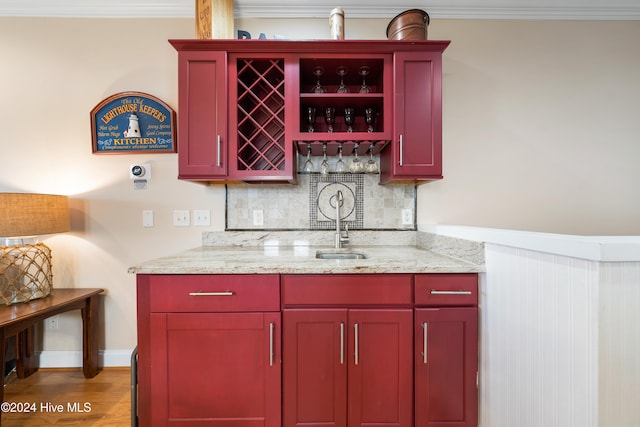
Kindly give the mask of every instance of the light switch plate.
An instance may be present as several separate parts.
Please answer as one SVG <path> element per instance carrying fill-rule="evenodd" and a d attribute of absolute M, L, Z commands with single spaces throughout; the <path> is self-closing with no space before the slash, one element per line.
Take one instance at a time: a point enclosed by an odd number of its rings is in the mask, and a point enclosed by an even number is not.
<path fill-rule="evenodd" d="M 153 227 L 154 225 L 154 214 L 152 210 L 144 210 L 143 209 L 142 216 L 143 227 Z"/>

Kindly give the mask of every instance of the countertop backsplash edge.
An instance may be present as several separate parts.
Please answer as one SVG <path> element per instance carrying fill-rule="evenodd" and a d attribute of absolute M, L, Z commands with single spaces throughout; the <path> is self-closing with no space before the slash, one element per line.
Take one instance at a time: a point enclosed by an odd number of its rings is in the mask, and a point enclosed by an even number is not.
<path fill-rule="evenodd" d="M 484 254 L 484 243 L 455 237 L 440 235 L 428 232 L 408 230 L 354 230 L 349 232 L 350 238 L 349 245 L 362 246 L 407 246 L 431 251 L 477 265 L 483 265 L 485 261 Z M 331 246 L 334 241 L 334 231 L 322 230 L 309 230 L 302 233 L 298 230 L 286 231 L 278 231 L 267 230 L 263 231 L 231 231 L 203 232 L 202 237 L 202 247 L 250 247 L 254 248 L 270 246 Z"/>

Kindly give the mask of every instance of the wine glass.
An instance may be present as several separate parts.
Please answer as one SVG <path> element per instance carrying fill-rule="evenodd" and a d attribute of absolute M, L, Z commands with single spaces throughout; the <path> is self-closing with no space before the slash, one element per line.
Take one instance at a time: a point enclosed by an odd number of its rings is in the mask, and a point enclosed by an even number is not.
<path fill-rule="evenodd" d="M 313 134 L 314 130 L 314 126 L 316 118 L 316 108 L 314 107 L 307 107 L 307 112 L 308 132 Z"/>
<path fill-rule="evenodd" d="M 327 152 L 327 143 L 323 143 L 323 160 L 321 163 L 320 167 L 320 171 L 321 175 L 326 176 L 328 175 L 329 171 L 329 163 L 328 165 L 326 150 Z"/>
<path fill-rule="evenodd" d="M 369 108 L 365 108 L 365 121 L 368 126 L 367 132 L 373 132 L 374 130 L 373 123 L 374 125 L 375 117 L 376 113 L 374 108 L 368 107 Z"/>
<path fill-rule="evenodd" d="M 369 93 L 371 92 L 371 88 L 366 84 L 366 76 L 370 74 L 370 67 L 365 65 L 365 66 L 360 66 L 358 74 L 362 76 L 362 84 L 359 90 L 359 93 Z"/>
<path fill-rule="evenodd" d="M 340 85 L 337 90 L 337 93 L 349 93 L 349 89 L 344 84 L 344 77 L 347 73 L 349 69 L 345 66 L 338 66 L 336 70 L 336 72 L 340 77 Z"/>
<path fill-rule="evenodd" d="M 313 69 L 313 73 L 316 77 L 316 84 L 314 88 L 314 92 L 317 93 L 325 93 L 326 91 L 322 86 L 320 82 L 320 78 L 324 73 L 324 68 L 320 66 L 315 66 Z"/>
<path fill-rule="evenodd" d="M 303 167 L 303 171 L 304 173 L 309 174 L 313 172 L 314 167 L 312 162 L 310 158 L 311 152 L 311 144 L 307 142 L 307 153 L 306 160 Z"/>
<path fill-rule="evenodd" d="M 351 173 L 361 173 L 363 170 L 364 166 L 363 164 L 358 157 L 358 152 L 357 152 L 359 145 L 357 142 L 354 146 L 354 157 L 351 161 L 349 165 L 349 169 Z"/>
<path fill-rule="evenodd" d="M 342 155 L 343 147 L 343 143 L 339 143 L 338 154 L 338 160 L 336 163 L 336 167 L 335 171 L 338 173 L 343 173 L 346 171 L 346 167 L 344 162 L 343 159 L 343 153 Z"/>
<path fill-rule="evenodd" d="M 367 173 L 378 173 L 378 167 L 377 163 L 374 159 L 373 157 L 373 153 L 375 145 L 375 142 L 372 142 L 369 148 L 370 157 L 368 161 L 367 162 L 365 169 Z"/>
<path fill-rule="evenodd" d="M 347 132 L 353 132 L 353 126 L 355 118 L 355 109 L 350 107 L 348 107 L 344 109 L 344 119 L 345 123 L 347 126 Z"/>
<path fill-rule="evenodd" d="M 333 125 L 335 121 L 335 108 L 333 107 L 328 107 L 325 109 L 324 120 L 325 118 L 325 123 L 328 125 L 327 132 L 333 132 Z"/>

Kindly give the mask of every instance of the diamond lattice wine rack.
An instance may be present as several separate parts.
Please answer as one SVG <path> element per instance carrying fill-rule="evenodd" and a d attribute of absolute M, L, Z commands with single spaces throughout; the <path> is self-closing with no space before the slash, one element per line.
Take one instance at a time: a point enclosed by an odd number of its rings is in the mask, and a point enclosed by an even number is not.
<path fill-rule="evenodd" d="M 247 171 L 276 171 L 283 170 L 285 166 L 285 94 L 284 59 L 262 58 L 255 58 L 249 59 L 237 58 L 237 168 L 238 172 Z"/>

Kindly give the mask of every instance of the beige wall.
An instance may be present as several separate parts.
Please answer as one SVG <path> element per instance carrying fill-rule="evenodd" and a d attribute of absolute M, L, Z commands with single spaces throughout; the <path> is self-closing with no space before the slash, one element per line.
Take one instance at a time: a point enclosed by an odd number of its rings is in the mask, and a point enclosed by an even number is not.
<path fill-rule="evenodd" d="M 453 40 L 444 57 L 444 180 L 418 187 L 418 223 L 457 224 L 579 234 L 640 234 L 640 169 L 636 166 L 640 158 L 640 87 L 638 83 L 640 22 L 560 22 L 432 20 L 429 38 Z M 166 39 L 194 37 L 194 22 L 189 19 L 120 19 L 112 20 L 0 18 L 0 191 L 31 191 L 70 194 L 73 207 L 73 232 L 47 239 L 54 250 L 54 286 L 105 287 L 105 337 L 101 349 L 129 351 L 135 344 L 135 281 L 126 268 L 141 261 L 199 245 L 201 231 L 224 229 L 224 189 L 177 181 L 176 154 L 93 156 L 88 112 L 99 102 L 114 93 L 131 90 L 152 93 L 177 109 L 177 55 Z M 327 20 L 238 20 L 235 25 L 257 36 L 260 32 L 292 38 L 322 38 L 328 35 Z M 61 330 L 45 333 L 46 350 L 80 349 L 78 316 L 65 315 L 60 318 Z M 172 209 L 212 209 L 212 227 L 178 228 L 171 226 Z M 347 20 L 346 38 L 383 39 L 388 20 Z M 151 162 L 153 175 L 148 189 L 135 191 L 127 173 L 130 163 Z M 141 210 L 155 210 L 155 228 L 142 228 Z"/>
<path fill-rule="evenodd" d="M 586 235 L 639 235 L 640 231 L 640 84 L 638 77 L 640 57 L 636 42 L 640 39 L 640 22 L 478 21 L 447 21 L 433 25 L 435 37 L 453 40 L 444 57 L 444 180 L 418 187 L 419 218 L 422 223 L 456 224 Z"/>

